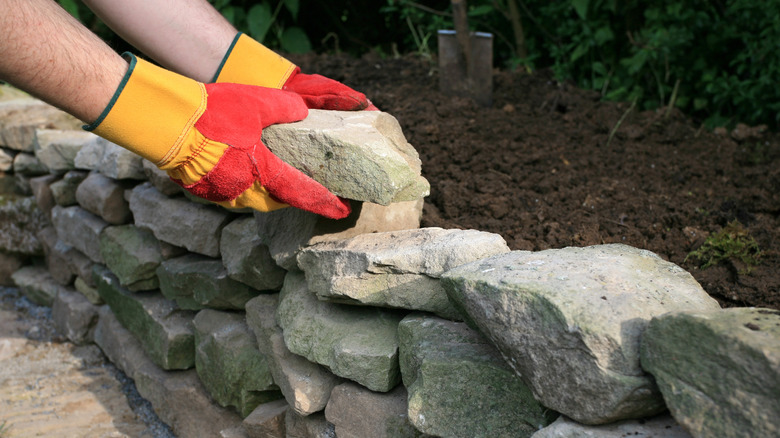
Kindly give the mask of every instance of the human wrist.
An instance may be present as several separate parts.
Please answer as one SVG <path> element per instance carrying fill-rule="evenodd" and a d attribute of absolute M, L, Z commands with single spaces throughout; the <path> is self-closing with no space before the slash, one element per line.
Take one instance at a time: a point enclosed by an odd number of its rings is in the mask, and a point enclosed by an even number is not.
<path fill-rule="evenodd" d="M 294 64 L 243 33 L 238 33 L 230 46 L 211 82 L 235 83 L 281 89 L 298 68 Z"/>

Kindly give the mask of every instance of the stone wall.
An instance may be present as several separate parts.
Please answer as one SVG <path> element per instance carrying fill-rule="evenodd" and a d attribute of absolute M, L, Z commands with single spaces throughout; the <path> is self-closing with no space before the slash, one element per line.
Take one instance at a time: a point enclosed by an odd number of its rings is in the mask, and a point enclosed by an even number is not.
<path fill-rule="evenodd" d="M 619 244 L 532 252 L 510 250 L 500 236 L 475 230 L 419 228 L 427 182 L 420 176 L 419 161 L 389 114 L 336 114 L 343 123 L 322 121 L 323 114 L 270 132 L 267 141 L 309 141 L 324 153 L 284 158 L 304 169 L 337 168 L 347 171 L 322 182 L 355 202 L 352 216 L 337 222 L 289 208 L 270 213 L 225 210 L 190 197 L 147 162 L 115 145 L 78 130 L 72 118 L 25 97 L 0 104 L 0 197 L 0 283 L 13 281 L 32 301 L 52 307 L 56 326 L 74 343 L 94 343 L 129 376 L 161 417 L 181 437 L 473 437 L 774 436 L 780 432 L 780 312 L 767 309 L 721 309 L 685 271 L 651 253 Z M 358 172 L 385 162 L 372 177 Z"/>

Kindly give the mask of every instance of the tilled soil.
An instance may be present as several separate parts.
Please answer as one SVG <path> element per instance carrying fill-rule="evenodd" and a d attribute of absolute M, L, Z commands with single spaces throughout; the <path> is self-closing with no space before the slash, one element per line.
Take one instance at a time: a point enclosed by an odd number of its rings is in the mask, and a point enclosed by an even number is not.
<path fill-rule="evenodd" d="M 535 250 L 612 243 L 622 243 L 649 250 L 689 270 L 705 289 L 724 306 L 759 306 L 780 309 L 780 218 L 780 135 L 742 126 L 734 131 L 709 132 L 700 123 L 675 110 L 643 111 L 626 103 L 602 102 L 598 93 L 555 81 L 548 70 L 531 74 L 494 71 L 493 106 L 481 108 L 467 98 L 443 96 L 438 90 L 436 63 L 412 55 L 388 60 L 370 54 L 359 59 L 333 54 L 290 57 L 307 73 L 318 73 L 341 81 L 365 93 L 382 110 L 393 114 L 400 122 L 408 141 L 420 152 L 424 176 L 431 182 L 431 195 L 426 201 L 422 226 L 484 230 L 502 235 L 513 250 Z M 685 256 L 736 219 L 743 226 L 742 237 L 754 239 L 762 253 L 755 267 L 731 257 L 703 270 L 699 259 Z"/>

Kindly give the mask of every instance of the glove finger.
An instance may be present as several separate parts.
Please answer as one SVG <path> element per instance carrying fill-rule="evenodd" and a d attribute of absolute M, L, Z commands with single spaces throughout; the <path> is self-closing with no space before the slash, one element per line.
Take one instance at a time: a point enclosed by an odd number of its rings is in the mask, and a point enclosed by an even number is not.
<path fill-rule="evenodd" d="M 320 75 L 308 75 L 299 73 L 291 78 L 282 89 L 295 92 L 302 97 L 308 108 L 313 109 L 336 110 L 348 111 L 361 110 L 369 106 L 369 102 L 365 95 L 339 82 Z"/>

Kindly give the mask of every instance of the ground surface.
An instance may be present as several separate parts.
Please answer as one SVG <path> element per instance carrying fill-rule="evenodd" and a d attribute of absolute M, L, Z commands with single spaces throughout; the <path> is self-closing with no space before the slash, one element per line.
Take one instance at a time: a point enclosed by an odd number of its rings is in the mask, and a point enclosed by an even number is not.
<path fill-rule="evenodd" d="M 318 73 L 342 81 L 366 93 L 379 108 L 397 117 L 409 141 L 420 152 L 424 174 L 433 186 L 424 211 L 423 225 L 450 228 L 472 228 L 501 234 L 512 249 L 535 250 L 618 242 L 649 250 L 689 270 L 709 294 L 726 306 L 761 306 L 780 309 L 780 136 L 749 128 L 715 135 L 677 111 L 643 112 L 624 103 L 600 102 L 599 94 L 554 81 L 548 71 L 531 75 L 503 72 L 494 74 L 493 107 L 481 108 L 466 99 L 447 97 L 439 93 L 435 64 L 416 57 L 384 59 L 368 55 L 359 60 L 339 55 L 293 57 L 305 72 Z M 735 219 L 745 228 L 731 236 L 753 237 L 762 253 L 759 264 L 751 269 L 740 261 L 726 260 L 706 269 L 698 269 L 699 260 L 685 257 Z"/>

